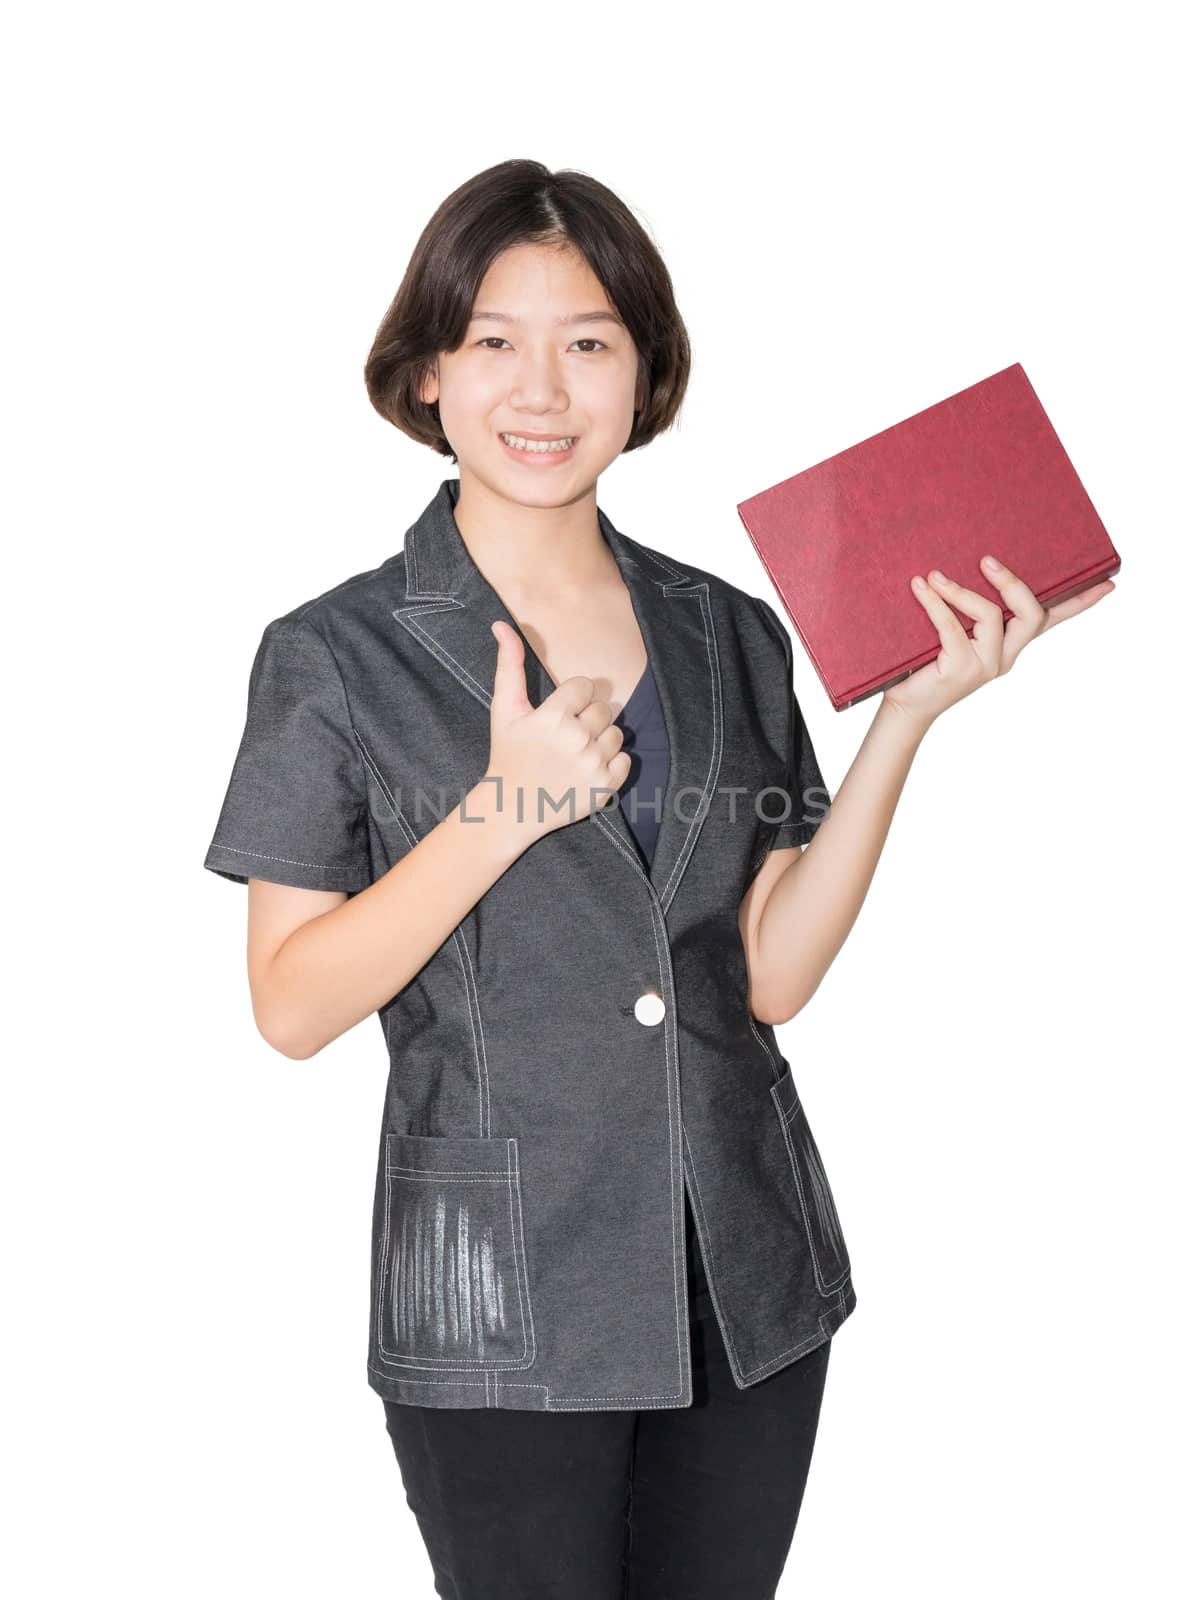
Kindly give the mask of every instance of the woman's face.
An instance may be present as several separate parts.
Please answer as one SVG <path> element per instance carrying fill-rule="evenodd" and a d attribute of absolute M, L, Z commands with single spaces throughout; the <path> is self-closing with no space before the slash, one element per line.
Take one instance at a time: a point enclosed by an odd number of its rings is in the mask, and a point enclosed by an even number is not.
<path fill-rule="evenodd" d="M 460 463 L 461 478 L 474 473 L 492 492 L 528 506 L 570 503 L 591 490 L 602 471 L 622 452 L 632 429 L 634 409 L 645 401 L 637 391 L 638 351 L 588 263 L 574 248 L 519 244 L 496 257 L 482 281 L 461 347 L 439 355 L 436 374 L 428 379 L 420 396 L 427 404 L 438 400 L 442 428 Z M 576 443 L 560 452 L 533 453 L 503 442 L 502 434 L 574 437 Z"/>

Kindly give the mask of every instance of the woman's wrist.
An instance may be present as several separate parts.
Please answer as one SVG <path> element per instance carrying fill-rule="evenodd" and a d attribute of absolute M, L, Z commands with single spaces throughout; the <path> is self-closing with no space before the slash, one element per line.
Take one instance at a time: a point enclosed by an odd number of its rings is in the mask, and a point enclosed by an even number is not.
<path fill-rule="evenodd" d="M 544 832 L 541 823 L 536 824 L 529 807 L 523 806 L 523 815 L 519 816 L 518 791 L 498 776 L 487 773 L 468 791 L 460 811 L 461 821 L 470 827 L 484 826 L 486 840 L 493 850 L 494 858 L 504 866 L 512 865 Z"/>
<path fill-rule="evenodd" d="M 914 748 L 918 746 L 936 719 L 935 714 L 926 714 L 909 710 L 894 700 L 887 698 L 884 693 L 875 716 L 874 722 L 890 729 L 894 737 L 906 739 Z"/>

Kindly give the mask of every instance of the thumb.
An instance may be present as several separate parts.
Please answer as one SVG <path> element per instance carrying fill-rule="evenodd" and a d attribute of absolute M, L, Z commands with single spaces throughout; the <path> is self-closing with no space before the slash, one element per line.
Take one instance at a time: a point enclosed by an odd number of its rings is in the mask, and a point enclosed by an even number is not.
<path fill-rule="evenodd" d="M 524 668 L 525 650 L 521 638 L 507 623 L 498 620 L 491 623 L 491 630 L 497 639 L 498 649 L 491 701 L 491 718 L 499 717 L 507 721 L 517 716 L 528 714 L 534 709 L 528 697 Z"/>

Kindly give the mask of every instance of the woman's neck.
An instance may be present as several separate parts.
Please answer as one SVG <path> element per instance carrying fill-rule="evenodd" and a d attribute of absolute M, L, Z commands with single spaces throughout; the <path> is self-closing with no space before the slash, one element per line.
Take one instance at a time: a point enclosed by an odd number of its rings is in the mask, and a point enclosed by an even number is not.
<path fill-rule="evenodd" d="M 496 491 L 475 476 L 461 471 L 461 486 L 453 515 L 473 561 L 493 588 L 506 599 L 533 604 L 536 598 L 549 595 L 557 602 L 586 595 L 618 576 L 616 564 L 598 525 L 595 488 L 576 501 L 559 505 L 516 502 Z"/>

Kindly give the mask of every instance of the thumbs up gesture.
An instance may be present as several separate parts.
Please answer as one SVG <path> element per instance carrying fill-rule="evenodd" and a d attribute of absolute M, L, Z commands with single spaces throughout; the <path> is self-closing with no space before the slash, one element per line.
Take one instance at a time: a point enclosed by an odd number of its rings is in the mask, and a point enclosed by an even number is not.
<path fill-rule="evenodd" d="M 500 779 L 498 797 L 501 810 L 536 839 L 616 801 L 617 792 L 625 782 L 631 766 L 629 754 L 622 751 L 623 731 L 614 724 L 610 703 L 594 698 L 594 680 L 580 675 L 567 678 L 536 708 L 530 703 L 525 678 L 525 650 L 520 636 L 504 621 L 490 624 L 499 646 L 491 700 L 490 756 L 485 778 Z"/>

